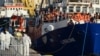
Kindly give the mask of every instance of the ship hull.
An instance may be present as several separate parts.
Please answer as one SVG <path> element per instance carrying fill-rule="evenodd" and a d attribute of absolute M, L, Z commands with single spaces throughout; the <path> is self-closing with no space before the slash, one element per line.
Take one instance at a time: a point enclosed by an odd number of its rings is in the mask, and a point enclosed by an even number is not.
<path fill-rule="evenodd" d="M 100 44 L 99 46 L 100 40 L 100 33 L 99 28 L 100 30 L 100 24 L 93 23 L 79 24 L 67 26 L 67 21 L 61 21 L 63 22 L 59 21 L 61 22 L 51 23 L 46 24 L 42 25 L 39 25 L 42 27 L 38 28 L 35 28 L 32 26 L 30 26 L 34 28 L 31 29 L 35 29 L 32 32 L 34 31 L 34 33 L 30 34 L 33 36 L 31 37 L 32 41 L 32 48 L 39 52 L 39 53 L 44 54 L 50 54 L 56 56 L 77 56 L 88 55 L 86 56 L 91 55 L 96 55 L 100 56 L 99 53 L 100 55 Z M 1 26 L 0 31 L 2 31 L 2 27 L 8 27 L 10 32 L 13 33 L 13 29 L 12 31 L 11 27 L 9 27 L 9 24 L 6 24 L 9 22 L 9 18 L 3 18 L 1 19 L 0 20 L 1 21 L 0 24 Z M 52 31 L 44 33 L 45 32 L 44 29 L 46 27 L 49 25 L 51 24 L 53 25 L 55 29 Z M 36 35 L 40 37 L 36 37 L 35 39 L 32 39 L 33 38 L 35 37 L 33 35 L 37 32 L 37 34 L 39 30 L 39 32 L 43 32 Z M 63 23 L 64 23 L 64 25 L 60 24 Z"/>
<path fill-rule="evenodd" d="M 68 26 L 54 30 L 55 31 L 51 31 L 43 35 L 39 38 L 37 40 L 33 41 L 32 48 L 33 48 L 42 54 L 50 54 L 56 56 L 77 56 L 88 55 L 86 56 L 91 55 L 99 55 L 100 53 L 100 47 L 99 49 L 100 45 L 99 46 L 100 38 L 100 33 L 99 28 L 100 30 L 100 24 L 91 23 L 88 23 L 84 24 L 80 24 L 69 26 Z"/>

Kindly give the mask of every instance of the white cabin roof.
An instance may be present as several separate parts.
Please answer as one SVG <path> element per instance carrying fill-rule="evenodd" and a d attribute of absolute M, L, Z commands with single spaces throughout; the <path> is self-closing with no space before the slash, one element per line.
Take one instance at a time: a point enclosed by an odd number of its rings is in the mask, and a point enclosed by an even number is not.
<path fill-rule="evenodd" d="M 28 17 L 29 16 L 28 11 L 23 9 L 24 8 L 23 3 L 5 3 L 4 5 L 4 9 L 0 11 L 1 13 L 0 14 L 1 16 L 10 17 L 13 15 L 19 15 L 17 16 L 23 15 Z"/>

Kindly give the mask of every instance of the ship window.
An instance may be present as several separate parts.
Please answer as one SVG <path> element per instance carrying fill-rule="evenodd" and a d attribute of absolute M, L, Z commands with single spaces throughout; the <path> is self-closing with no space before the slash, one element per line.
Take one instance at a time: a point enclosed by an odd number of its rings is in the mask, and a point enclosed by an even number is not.
<path fill-rule="evenodd" d="M 73 12 L 73 8 L 75 7 L 70 6 L 69 8 L 69 12 Z"/>
<path fill-rule="evenodd" d="M 96 8 L 96 12 L 100 12 L 100 8 Z"/>
<path fill-rule="evenodd" d="M 95 9 L 94 8 L 90 8 L 89 13 L 94 13 Z"/>
<path fill-rule="evenodd" d="M 99 0 L 92 0 L 92 3 L 95 4 L 99 4 Z"/>
<path fill-rule="evenodd" d="M 76 7 L 76 12 L 80 12 L 80 7 Z"/>
<path fill-rule="evenodd" d="M 85 12 L 87 12 L 87 7 L 83 7 L 82 13 L 83 12 L 87 13 Z"/>

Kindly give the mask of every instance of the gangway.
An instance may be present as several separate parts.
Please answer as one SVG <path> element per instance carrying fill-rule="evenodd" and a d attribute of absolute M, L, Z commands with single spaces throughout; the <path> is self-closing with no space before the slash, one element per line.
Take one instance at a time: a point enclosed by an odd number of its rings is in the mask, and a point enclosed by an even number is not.
<path fill-rule="evenodd" d="M 9 49 L 1 50 L 1 44 L 0 47 L 0 56 L 24 56 L 24 51 L 23 53 L 24 49 L 24 45 L 20 42 L 17 42 L 15 38 L 12 38 L 11 40 L 11 44 Z M 29 51 L 29 56 L 41 56 L 41 54 L 40 54 L 34 50 L 30 48 Z"/>
<path fill-rule="evenodd" d="M 0 56 L 24 56 L 22 55 L 13 48 L 15 46 L 10 46 L 10 49 L 9 50 L 5 50 L 5 51 L 0 49 Z M 30 47 L 30 55 L 28 56 L 41 56 L 41 55 L 32 49 Z"/>

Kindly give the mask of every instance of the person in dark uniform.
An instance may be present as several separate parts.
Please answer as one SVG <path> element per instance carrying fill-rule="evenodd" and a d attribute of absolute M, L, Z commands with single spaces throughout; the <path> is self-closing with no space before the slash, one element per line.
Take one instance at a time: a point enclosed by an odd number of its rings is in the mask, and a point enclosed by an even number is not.
<path fill-rule="evenodd" d="M 74 25 L 73 21 L 71 19 L 70 22 L 69 21 L 68 25 Z"/>
<path fill-rule="evenodd" d="M 90 19 L 90 23 L 93 23 L 94 21 L 94 17 L 91 17 Z"/>

